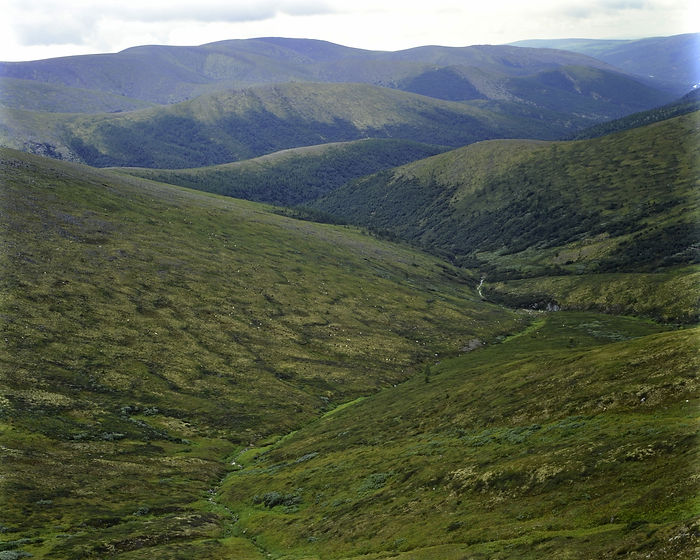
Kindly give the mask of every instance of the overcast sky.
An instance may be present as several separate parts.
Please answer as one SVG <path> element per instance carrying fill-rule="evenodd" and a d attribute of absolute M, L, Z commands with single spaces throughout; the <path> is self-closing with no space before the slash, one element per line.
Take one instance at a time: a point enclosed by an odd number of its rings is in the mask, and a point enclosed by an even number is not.
<path fill-rule="evenodd" d="M 276 36 L 322 39 L 349 46 L 371 49 L 396 50 L 424 45 L 466 46 L 476 44 L 501 44 L 525 39 L 582 37 L 589 38 L 636 38 L 671 35 L 697 31 L 700 14 L 696 0 L 425 0 L 418 2 L 407 0 L 199 0 L 2 0 L 3 12 L 0 21 L 0 61 L 31 60 L 76 54 L 115 52 L 132 46 L 148 44 L 197 45 L 225 39 Z"/>

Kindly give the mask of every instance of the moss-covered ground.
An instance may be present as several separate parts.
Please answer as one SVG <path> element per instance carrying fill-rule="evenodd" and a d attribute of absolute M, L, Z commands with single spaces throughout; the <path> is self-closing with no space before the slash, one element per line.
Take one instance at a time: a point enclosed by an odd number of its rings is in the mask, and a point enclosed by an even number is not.
<path fill-rule="evenodd" d="M 480 301 L 467 274 L 411 249 L 378 241 L 351 228 L 327 226 L 280 217 L 261 206 L 2 150 L 1 231 L 0 443 L 2 451 L 0 507 L 1 552 L 51 558 L 99 558 L 132 553 L 137 557 L 230 557 L 228 550 L 242 545 L 224 532 L 232 514 L 209 501 L 209 492 L 232 467 L 228 458 L 242 447 L 294 430 L 335 406 L 406 380 L 429 359 L 456 354 L 473 339 L 491 341 L 523 328 L 529 317 Z"/>
<path fill-rule="evenodd" d="M 0 558 L 237 559 L 385 558 L 414 559 L 511 558 L 693 558 L 697 541 L 697 384 L 699 331 L 641 318 L 586 312 L 517 311 L 485 302 L 474 288 L 480 277 L 401 245 L 379 241 L 352 228 L 297 221 L 275 214 L 269 207 L 2 150 L 0 289 Z"/>
<path fill-rule="evenodd" d="M 328 415 L 267 449 L 226 478 L 218 498 L 241 517 L 235 529 L 275 558 L 393 558 L 410 559 L 479 558 L 693 558 L 698 535 L 697 470 L 697 330 L 662 332 L 653 323 L 587 313 L 558 312 L 538 315 L 538 319 L 519 335 L 433 366 L 427 379 L 422 375 Z"/>

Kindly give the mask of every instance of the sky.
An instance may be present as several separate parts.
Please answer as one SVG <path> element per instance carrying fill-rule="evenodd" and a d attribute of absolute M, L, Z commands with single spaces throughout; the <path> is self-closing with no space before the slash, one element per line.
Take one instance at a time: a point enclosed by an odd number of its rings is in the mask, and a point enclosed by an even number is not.
<path fill-rule="evenodd" d="M 699 31 L 700 3 L 694 0 L 426 0 L 419 2 L 408 0 L 150 0 L 0 0 L 3 11 L 0 21 L 0 61 L 33 60 L 80 54 L 116 52 L 132 46 L 151 44 L 178 45 L 198 45 L 220 40 L 275 36 L 320 39 L 348 46 L 377 50 L 397 50 L 424 45 L 465 46 L 477 44 L 501 44 L 528 39 L 574 38 L 625 39 L 672 35 Z"/>

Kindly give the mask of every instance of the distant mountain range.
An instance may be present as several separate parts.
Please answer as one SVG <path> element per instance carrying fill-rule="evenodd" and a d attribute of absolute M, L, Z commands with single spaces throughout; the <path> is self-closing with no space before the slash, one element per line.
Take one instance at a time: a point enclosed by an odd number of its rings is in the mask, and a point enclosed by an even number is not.
<path fill-rule="evenodd" d="M 661 81 L 635 75 L 589 55 L 562 50 L 511 46 L 423 47 L 394 52 L 368 51 L 315 40 L 274 38 L 223 41 L 197 47 L 142 46 L 114 54 L 69 57 L 28 62 L 0 62 L 1 145 L 98 166 L 130 166 L 178 168 L 227 163 L 295 147 L 366 138 L 390 138 L 453 147 L 487 139 L 504 138 L 555 139 L 569 137 L 590 125 L 668 103 L 686 92 L 694 76 L 678 66 L 673 81 L 667 73 Z M 688 37 L 660 39 L 667 53 L 685 60 L 692 45 Z M 645 56 L 646 43 L 635 42 L 625 47 L 629 57 Z"/>
<path fill-rule="evenodd" d="M 224 41 L 195 47 L 143 46 L 131 48 L 116 54 L 76 56 L 28 62 L 0 63 L 0 76 L 103 92 L 156 103 L 171 103 L 185 100 L 211 91 L 293 81 L 320 82 L 359 82 L 411 91 L 420 87 L 421 80 L 431 81 L 441 77 L 435 70 L 450 68 L 457 72 L 472 76 L 473 84 L 464 76 L 460 79 L 466 92 L 458 95 L 463 99 L 489 97 L 488 89 L 497 89 L 497 83 L 505 77 L 531 75 L 565 66 L 588 66 L 615 71 L 612 66 L 584 55 L 571 52 L 501 46 L 475 46 L 459 48 L 429 46 L 394 52 L 360 50 L 318 40 L 275 38 Z"/>
<path fill-rule="evenodd" d="M 665 87 L 678 94 L 700 85 L 700 65 L 698 61 L 700 54 L 700 33 L 690 33 L 668 37 L 655 37 L 636 40 L 601 40 L 579 39 L 537 40 L 520 41 L 511 44 L 524 47 L 560 49 L 588 55 L 616 67 L 625 72 L 639 77 L 660 87 Z"/>

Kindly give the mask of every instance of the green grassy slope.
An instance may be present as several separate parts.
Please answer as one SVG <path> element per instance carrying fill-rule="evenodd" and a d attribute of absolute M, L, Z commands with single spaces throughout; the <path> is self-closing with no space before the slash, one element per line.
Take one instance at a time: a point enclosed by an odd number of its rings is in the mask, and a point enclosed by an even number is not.
<path fill-rule="evenodd" d="M 322 84 L 294 83 L 207 95 L 175 105 L 119 114 L 86 116 L 45 114 L 12 110 L 6 112 L 6 128 L 0 139 L 6 145 L 19 148 L 27 137 L 37 137 L 54 146 L 56 152 L 65 151 L 94 166 L 130 166 L 172 168 L 192 167 L 230 162 L 293 147 L 374 137 L 407 139 L 424 143 L 458 146 L 486 138 L 534 136 L 552 138 L 567 130 L 564 121 L 559 129 L 550 122 L 526 116 L 514 118 L 502 110 L 441 100 L 363 84 Z"/>
<path fill-rule="evenodd" d="M 698 535 L 697 430 L 698 329 L 655 334 L 653 324 L 622 318 L 561 312 L 541 315 L 528 331 L 499 344 L 432 366 L 426 380 L 423 375 L 330 414 L 272 446 L 241 456 L 242 467 L 224 481 L 217 498 L 240 517 L 235 533 L 249 538 L 270 557 L 282 559 L 379 558 L 417 559 L 502 558 L 693 558 Z"/>
<path fill-rule="evenodd" d="M 367 237 L 351 229 L 300 222 L 271 214 L 264 207 L 2 149 L 0 316 L 3 330 L 0 357 L 0 443 L 3 455 L 0 482 L 0 551 L 27 552 L 38 558 L 114 557 L 201 558 L 257 557 L 256 548 L 228 533 L 233 514 L 206 498 L 232 463 L 227 457 L 241 447 L 298 427 L 331 406 L 404 380 L 429 359 L 457 353 L 475 337 L 489 342 L 523 327 L 529 318 L 479 301 L 467 275 L 426 255 Z"/>
<path fill-rule="evenodd" d="M 350 183 L 317 202 L 317 208 L 372 228 L 382 234 L 406 239 L 451 257 L 461 264 L 479 268 L 492 280 L 523 277 L 609 272 L 650 273 L 696 262 L 698 210 L 695 147 L 698 142 L 698 112 L 658 123 L 587 141 L 548 144 L 522 141 L 485 142 L 450 152 Z M 696 293 L 683 293 L 683 320 L 691 320 L 697 313 Z"/>
<path fill-rule="evenodd" d="M 8 78 L 0 78 L 0 107 L 4 107 L 24 110 L 48 112 L 81 113 L 96 113 L 128 111 L 150 107 L 152 103 L 104 92 L 51 84 L 47 84 L 33 80 Z"/>
<path fill-rule="evenodd" d="M 249 160 L 215 166 L 178 170 L 135 168 L 124 168 L 120 170 L 132 175 L 234 197 L 286 206 L 291 206 L 306 203 L 358 177 L 440 153 L 444 148 L 407 141 L 388 139 L 367 139 L 344 143 L 331 143 L 315 146 L 289 149 Z"/>

